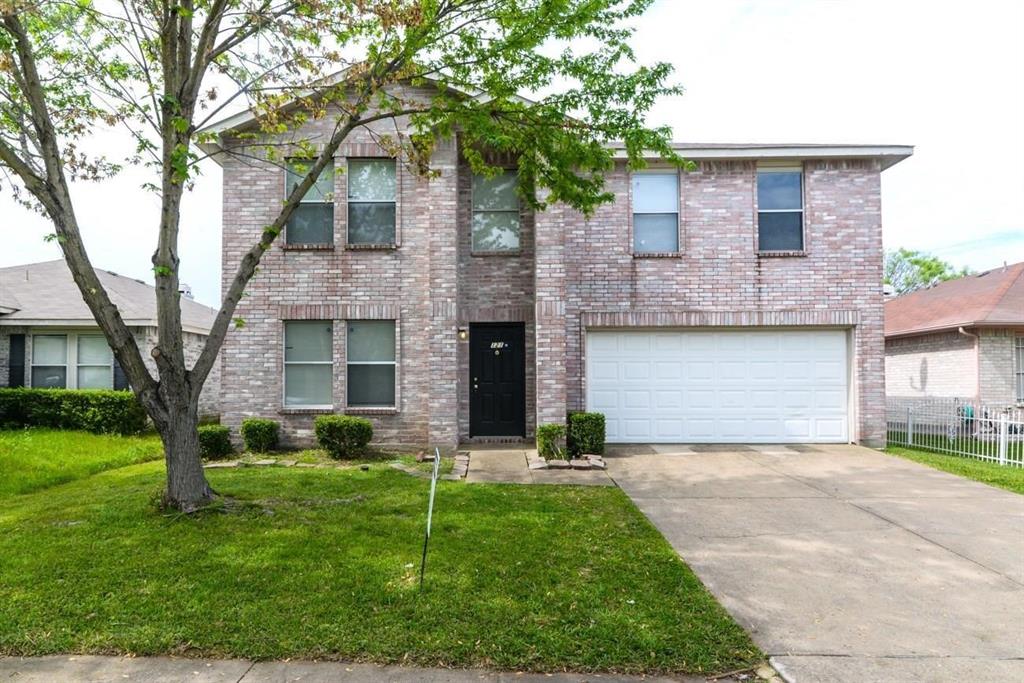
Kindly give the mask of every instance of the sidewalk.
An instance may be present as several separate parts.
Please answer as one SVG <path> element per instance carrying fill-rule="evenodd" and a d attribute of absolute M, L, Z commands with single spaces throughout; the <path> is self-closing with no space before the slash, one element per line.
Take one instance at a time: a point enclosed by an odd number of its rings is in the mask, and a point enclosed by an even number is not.
<path fill-rule="evenodd" d="M 467 483 L 563 484 L 574 485 L 615 486 L 605 470 L 585 470 L 563 469 L 531 470 L 528 464 L 528 453 L 536 454 L 535 450 L 516 448 L 508 446 L 479 448 L 471 446 L 461 448 L 470 452 L 469 468 L 466 478 Z"/>
<path fill-rule="evenodd" d="M 420 682 L 435 683 L 489 682 L 556 683 L 614 683 L 630 681 L 681 681 L 692 683 L 705 680 L 698 678 L 647 678 L 600 674 L 528 674 L 456 669 L 418 668 L 347 663 L 292 661 L 253 662 L 246 660 L 211 660 L 159 657 L 141 657 L 137 658 L 77 655 L 58 655 L 32 658 L 0 657 L 0 681 L 14 681 L 18 683 L 120 683 L 126 681 L 142 681 L 149 683 L 281 683 L 297 681 L 304 683 Z"/>

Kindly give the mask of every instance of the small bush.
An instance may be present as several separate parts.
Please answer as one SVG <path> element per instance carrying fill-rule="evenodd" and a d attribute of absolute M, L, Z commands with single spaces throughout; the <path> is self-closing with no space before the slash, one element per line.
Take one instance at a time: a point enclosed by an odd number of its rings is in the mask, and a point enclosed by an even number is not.
<path fill-rule="evenodd" d="M 574 457 L 584 454 L 603 454 L 605 445 L 605 417 L 602 413 L 580 411 L 568 414 L 567 441 L 567 448 Z"/>
<path fill-rule="evenodd" d="M 566 433 L 566 425 L 553 423 L 549 424 L 539 425 L 536 430 L 536 442 L 539 456 L 546 458 L 561 458 L 564 453 L 564 444 Z"/>
<path fill-rule="evenodd" d="M 233 448 L 230 439 L 230 431 L 227 426 L 217 425 L 203 425 L 198 428 L 200 455 L 208 459 L 216 459 L 225 457 L 233 453 Z"/>
<path fill-rule="evenodd" d="M 0 392 L 0 428 L 42 427 L 55 429 L 82 430 L 98 433 L 135 434 L 140 432 L 146 427 L 148 420 L 146 412 L 131 392 L 107 390 L 80 390 L 25 388 L 2 388 Z"/>
<path fill-rule="evenodd" d="M 332 458 L 338 459 L 354 457 L 363 454 L 373 435 L 372 423 L 368 419 L 354 416 L 334 415 L 324 415 L 316 418 L 314 422 L 314 429 L 319 445 L 327 451 Z"/>
<path fill-rule="evenodd" d="M 240 431 L 246 450 L 261 453 L 273 450 L 277 447 L 279 439 L 279 424 L 274 420 L 259 418 L 247 418 L 242 421 Z"/>

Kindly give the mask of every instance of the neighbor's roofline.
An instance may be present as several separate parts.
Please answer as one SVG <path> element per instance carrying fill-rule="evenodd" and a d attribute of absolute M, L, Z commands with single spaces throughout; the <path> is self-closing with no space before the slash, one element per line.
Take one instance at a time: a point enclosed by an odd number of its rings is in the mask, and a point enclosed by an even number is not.
<path fill-rule="evenodd" d="M 84 327 L 99 329 L 99 325 L 91 318 L 54 319 L 48 318 L 14 318 L 0 317 L 0 326 L 35 327 L 69 328 Z M 136 318 L 122 320 L 127 327 L 158 327 L 156 319 Z M 182 324 L 182 331 L 206 336 L 210 335 L 210 329 L 188 324 Z"/>
<path fill-rule="evenodd" d="M 985 329 L 1024 328 L 1024 321 L 977 320 L 938 325 L 929 327 L 911 328 L 892 332 L 884 333 L 884 339 L 895 339 L 899 338 L 930 335 L 945 332 L 952 332 L 957 331 L 961 328 L 968 329 Z"/>

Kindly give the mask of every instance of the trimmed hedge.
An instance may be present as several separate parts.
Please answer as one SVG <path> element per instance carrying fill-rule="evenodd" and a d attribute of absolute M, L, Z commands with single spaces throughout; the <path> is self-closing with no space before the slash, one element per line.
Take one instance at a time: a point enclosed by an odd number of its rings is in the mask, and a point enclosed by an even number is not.
<path fill-rule="evenodd" d="M 569 413 L 568 417 L 567 438 L 567 450 L 574 456 L 589 454 L 600 455 L 604 453 L 605 443 L 605 417 L 602 413 L 577 411 Z"/>
<path fill-rule="evenodd" d="M 536 430 L 536 442 L 539 456 L 546 458 L 560 458 L 564 455 L 563 450 L 563 446 L 566 433 L 566 428 L 564 424 L 553 423 L 549 424 L 539 425 Z"/>
<path fill-rule="evenodd" d="M 363 454 L 373 435 L 372 423 L 366 418 L 342 415 L 321 415 L 314 420 L 314 430 L 319 445 L 327 451 L 332 458 L 339 459 L 354 457 Z"/>
<path fill-rule="evenodd" d="M 198 426 L 198 431 L 200 455 L 208 459 L 216 459 L 225 457 L 233 453 L 233 447 L 230 440 L 230 431 L 228 427 L 216 424 Z"/>
<path fill-rule="evenodd" d="M 274 420 L 259 418 L 247 418 L 242 421 L 240 431 L 245 446 L 248 451 L 261 453 L 273 450 L 277 447 L 279 439 L 279 424 Z"/>
<path fill-rule="evenodd" d="M 0 428 L 6 429 L 32 427 L 72 430 L 82 430 L 99 433 L 134 434 L 140 432 L 147 427 L 148 418 L 144 409 L 131 392 L 110 390 L 82 390 L 23 388 L 1 388 L 0 393 Z"/>

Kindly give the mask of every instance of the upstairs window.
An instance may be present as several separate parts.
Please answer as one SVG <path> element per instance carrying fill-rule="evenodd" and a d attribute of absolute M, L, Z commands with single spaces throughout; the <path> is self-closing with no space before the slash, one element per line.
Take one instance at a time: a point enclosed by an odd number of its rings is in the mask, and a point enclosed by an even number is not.
<path fill-rule="evenodd" d="M 285 238 L 287 244 L 333 244 L 334 194 L 334 179 L 333 164 L 329 164 L 322 171 L 312 187 L 306 193 L 290 217 L 287 225 Z M 286 196 L 290 194 L 308 173 L 312 162 L 305 160 L 289 160 L 287 169 Z"/>
<path fill-rule="evenodd" d="M 347 407 L 395 407 L 396 361 L 395 320 L 362 320 L 347 322 Z"/>
<path fill-rule="evenodd" d="M 677 173 L 665 173 L 645 172 L 632 175 L 633 231 L 633 252 L 638 254 L 649 253 L 674 253 L 679 251 L 679 182 Z"/>
<path fill-rule="evenodd" d="M 348 161 L 348 243 L 354 245 L 394 245 L 396 241 L 396 163 L 394 159 L 353 159 Z"/>
<path fill-rule="evenodd" d="M 284 405 L 288 407 L 309 408 L 328 408 L 332 406 L 333 362 L 332 342 L 333 336 L 332 323 L 328 321 L 298 321 L 285 323 L 284 338 L 285 347 L 284 360 Z"/>
<path fill-rule="evenodd" d="M 803 229 L 803 202 L 802 171 L 798 168 L 770 168 L 758 168 L 757 177 L 758 219 L 758 248 L 760 252 L 776 252 L 799 251 L 804 250 Z"/>
<path fill-rule="evenodd" d="M 516 192 L 517 182 L 517 173 L 513 170 L 507 170 L 492 178 L 474 174 L 472 182 L 472 250 L 479 252 L 517 251 L 520 247 L 520 226 L 519 199 Z"/>

